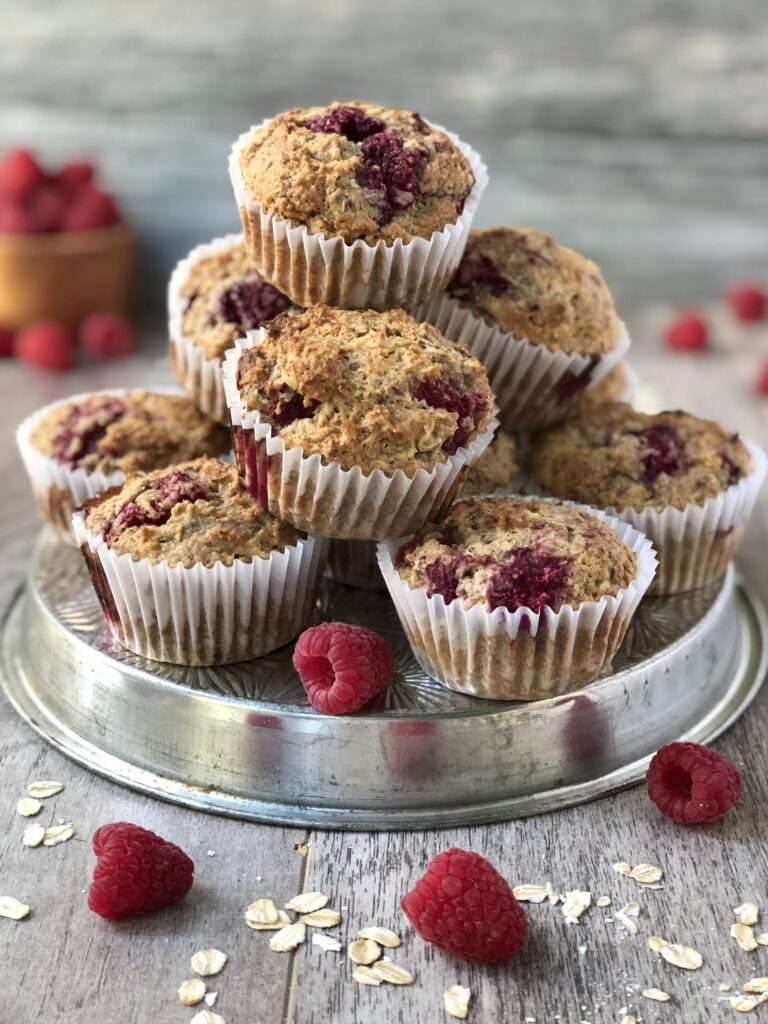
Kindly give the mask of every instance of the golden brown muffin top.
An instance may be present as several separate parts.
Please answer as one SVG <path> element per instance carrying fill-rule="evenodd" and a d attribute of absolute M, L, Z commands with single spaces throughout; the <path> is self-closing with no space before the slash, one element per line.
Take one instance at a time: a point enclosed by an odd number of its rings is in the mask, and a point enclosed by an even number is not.
<path fill-rule="evenodd" d="M 536 613 L 548 607 L 556 611 L 565 605 L 577 606 L 621 591 L 637 576 L 637 556 L 610 527 L 592 515 L 572 507 L 539 500 L 530 501 L 514 497 L 472 498 L 456 503 L 440 524 L 428 524 L 396 552 L 393 565 L 410 588 L 425 588 L 430 596 L 441 594 L 447 603 L 459 599 L 466 609 L 478 605 L 489 612 L 501 606 L 513 612 L 522 606 Z"/>
<path fill-rule="evenodd" d="M 531 228 L 499 227 L 483 231 L 472 230 L 460 264 L 448 288 L 448 294 L 491 325 L 518 338 L 546 346 L 549 350 L 600 356 L 612 350 L 619 340 L 620 326 L 611 296 L 598 267 L 583 255 L 558 244 L 545 232 Z"/>
<path fill-rule="evenodd" d="M 40 453 L 73 469 L 79 467 L 89 473 L 97 471 L 104 473 L 146 471 L 205 455 L 217 455 L 229 452 L 231 443 L 229 430 L 203 416 L 188 397 L 136 390 L 122 394 L 96 393 L 56 404 L 34 429 L 29 441 Z"/>
<path fill-rule="evenodd" d="M 604 403 L 617 401 L 627 388 L 629 381 L 628 367 L 626 362 L 622 360 L 617 363 L 610 371 L 595 384 L 587 387 L 582 393 L 578 401 L 579 406 L 585 406 L 591 403 Z"/>
<path fill-rule="evenodd" d="M 360 239 L 370 244 L 430 236 L 458 220 L 475 180 L 468 160 L 444 132 L 437 131 L 416 113 L 354 101 L 322 107 L 288 110 L 260 128 L 240 151 L 240 167 L 245 188 L 266 210 L 296 225 L 305 225 L 309 232 L 342 237 L 347 243 Z"/>
<path fill-rule="evenodd" d="M 467 472 L 460 489 L 460 497 L 481 496 L 490 495 L 495 491 L 509 486 L 520 473 L 520 467 L 516 461 L 517 447 L 514 437 L 504 430 L 499 430 L 489 445 Z"/>
<path fill-rule="evenodd" d="M 84 524 L 94 535 L 102 535 L 110 549 L 120 555 L 129 554 L 134 561 L 146 558 L 153 564 L 163 562 L 171 566 L 181 563 L 188 568 L 197 563 L 209 567 L 218 562 L 231 566 L 235 560 L 250 562 L 254 557 L 263 558 L 294 544 L 305 535 L 275 518 L 253 500 L 240 480 L 235 466 L 210 458 L 201 458 L 146 474 L 131 474 L 122 484 L 90 500 L 83 506 Z"/>
<path fill-rule="evenodd" d="M 462 346 L 450 341 L 431 325 L 418 323 L 400 309 L 386 312 L 341 310 L 318 305 L 294 317 L 283 313 L 267 325 L 264 341 L 241 352 L 237 368 L 237 381 L 241 400 L 271 426 L 288 447 L 302 446 L 306 455 L 319 454 L 325 462 L 339 462 L 346 470 L 358 465 L 366 475 L 377 468 L 389 474 L 400 468 L 410 475 L 420 468 L 430 469 L 487 429 L 492 416 L 493 399 L 484 367 Z"/>
<path fill-rule="evenodd" d="M 617 510 L 651 508 L 662 510 L 669 505 L 683 510 L 690 503 L 700 504 L 736 483 L 750 472 L 750 456 L 737 434 L 728 433 L 716 423 L 679 411 L 669 411 L 651 415 L 641 413 L 622 403 L 591 404 L 572 418 L 537 438 L 532 454 L 531 469 L 536 482 L 545 490 L 559 497 Z"/>
<path fill-rule="evenodd" d="M 222 358 L 225 351 L 233 346 L 236 339 L 243 337 L 248 330 L 257 328 L 278 314 L 291 308 L 290 300 L 260 276 L 241 240 L 228 248 L 202 257 L 195 262 L 180 290 L 185 306 L 181 322 L 182 333 L 204 351 L 206 359 Z"/>

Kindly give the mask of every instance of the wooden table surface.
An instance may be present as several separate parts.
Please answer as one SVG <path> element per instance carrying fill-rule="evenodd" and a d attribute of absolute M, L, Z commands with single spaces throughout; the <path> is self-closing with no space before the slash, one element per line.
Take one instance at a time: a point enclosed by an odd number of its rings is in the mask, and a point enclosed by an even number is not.
<path fill-rule="evenodd" d="M 659 1021 L 714 1022 L 737 1017 L 718 986 L 768 974 L 768 947 L 744 953 L 729 935 L 733 906 L 754 899 L 768 918 L 765 732 L 768 721 L 768 689 L 717 745 L 744 769 L 743 795 L 737 809 L 720 822 L 687 830 L 662 818 L 639 787 L 576 808 L 516 822 L 431 833 L 349 833 L 270 827 L 210 816 L 156 801 L 95 777 L 53 751 L 0 701 L 0 811 L 6 824 L 0 836 L 0 892 L 28 903 L 34 912 L 23 922 L 0 919 L 2 1019 L 19 1021 L 183 1024 L 197 1012 L 177 1003 L 176 987 L 191 975 L 190 956 L 202 946 L 226 951 L 230 962 L 209 987 L 219 993 L 215 1008 L 228 1024 L 443 1022 L 442 991 L 450 983 L 472 988 L 471 1021 L 615 1024 L 626 1006 L 642 1024 Z M 582 889 L 612 897 L 612 907 L 588 910 L 578 925 L 567 925 L 559 909 L 529 905 L 530 939 L 524 953 L 506 966 L 466 964 L 422 943 L 399 912 L 399 897 L 422 872 L 430 856 L 452 844 L 484 853 L 514 884 L 551 882 L 558 890 Z M 738 328 L 721 315 L 714 352 L 702 357 L 664 354 L 656 342 L 665 311 L 657 308 L 628 316 L 635 343 L 632 360 L 643 380 L 639 399 L 646 407 L 685 406 L 768 443 L 768 402 L 753 395 L 754 366 L 768 353 L 768 332 Z M 32 409 L 65 393 L 112 384 L 163 383 L 169 373 L 159 347 L 114 367 L 85 369 L 57 378 L 5 363 L 0 372 L 0 417 L 3 425 L 0 601 L 6 609 L 21 583 L 38 524 L 11 430 Z M 90 837 L 99 824 L 116 820 L 134 821 L 179 843 L 197 863 L 196 882 L 188 898 L 169 912 L 119 923 L 106 922 L 87 910 L 85 894 L 93 866 Z M 368 924 L 389 926 L 404 936 L 396 958 L 416 975 L 412 987 L 363 988 L 352 981 L 349 960 L 307 943 L 293 955 L 269 952 L 268 935 L 249 931 L 242 919 L 245 906 L 262 895 L 281 903 L 303 889 L 325 891 L 342 914 L 341 941 Z M 44 805 L 43 824 L 70 818 L 78 831 L 74 839 L 54 848 L 25 849 L 20 842 L 24 822 L 14 808 L 29 781 L 59 778 L 66 789 Z M 767 600 L 765 497 L 753 519 L 741 568 Z M 703 969 L 688 974 L 664 963 L 647 948 L 650 934 L 694 946 L 704 957 Z M 664 890 L 641 892 L 611 869 L 618 860 L 655 863 L 664 869 Z M 632 937 L 612 914 L 635 896 L 641 904 L 638 936 Z M 671 1002 L 654 1004 L 640 994 L 648 986 L 670 992 Z M 306 856 L 295 848 L 308 843 Z"/>

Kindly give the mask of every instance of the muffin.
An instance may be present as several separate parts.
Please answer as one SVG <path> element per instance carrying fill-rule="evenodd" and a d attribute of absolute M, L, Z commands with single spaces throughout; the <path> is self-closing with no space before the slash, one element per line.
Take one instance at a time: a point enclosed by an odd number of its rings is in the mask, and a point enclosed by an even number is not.
<path fill-rule="evenodd" d="M 72 512 L 87 499 L 121 482 L 128 472 L 153 470 L 200 456 L 227 454 L 230 450 L 230 434 L 224 427 L 205 418 L 190 399 L 173 393 L 116 390 L 84 394 L 46 406 L 25 420 L 17 430 L 17 441 L 34 490 L 41 516 L 65 539 L 72 541 L 71 524 Z"/>
<path fill-rule="evenodd" d="M 637 376 L 627 362 L 622 360 L 615 365 L 609 372 L 596 383 L 586 388 L 582 393 L 573 410 L 579 410 L 590 403 L 623 402 L 631 404 L 635 396 L 638 380 Z"/>
<path fill-rule="evenodd" d="M 702 586 L 721 575 L 738 549 L 765 470 L 765 455 L 755 446 L 711 422 L 677 410 L 648 416 L 622 403 L 590 404 L 563 424 L 541 435 L 534 443 L 530 468 L 534 483 L 544 492 L 609 510 L 647 534 L 657 548 L 660 564 L 652 592 L 667 595 Z"/>
<path fill-rule="evenodd" d="M 311 616 L 323 562 L 324 544 L 275 519 L 249 496 L 234 465 L 205 457 L 146 473 L 129 474 L 122 484 L 91 499 L 74 516 L 75 535 L 82 549 L 109 627 L 116 640 L 134 653 L 155 660 L 188 665 L 213 665 L 255 658 L 286 643 L 301 631 Z"/>
<path fill-rule="evenodd" d="M 230 235 L 197 247 L 178 264 L 170 280 L 168 296 L 171 364 L 177 380 L 204 414 L 222 423 L 229 424 L 226 401 L 221 380 L 221 362 L 226 351 L 249 330 L 257 327 L 292 307 L 289 299 L 261 277 L 245 248 L 242 235 Z"/>
<path fill-rule="evenodd" d="M 379 545 L 380 566 L 413 651 L 423 670 L 452 689 L 494 699 L 538 700 L 583 686 L 607 669 L 623 638 L 631 618 L 652 577 L 656 559 L 648 541 L 631 527 L 591 510 L 510 496 L 491 498 L 471 498 L 456 503 L 441 522 L 428 524 L 404 544 L 397 541 Z"/>
<path fill-rule="evenodd" d="M 351 308 L 391 308 L 426 299 L 445 286 L 460 257 L 474 212 L 487 179 L 483 163 L 469 147 L 415 113 L 353 101 L 322 107 L 290 110 L 242 135 L 234 145 L 230 161 L 230 172 L 248 247 L 261 273 L 301 307 L 324 303 Z"/>
<path fill-rule="evenodd" d="M 561 419 L 587 386 L 600 380 L 619 359 L 630 343 L 598 266 L 582 255 L 555 242 L 547 233 L 531 228 L 499 227 L 483 231 L 472 231 L 460 263 L 445 292 L 424 307 L 418 307 L 414 315 L 432 323 L 447 336 L 463 343 L 487 366 L 504 428 L 533 431 Z"/>
<path fill-rule="evenodd" d="M 485 370 L 462 346 L 454 345 L 428 324 L 418 324 L 401 309 L 384 313 L 314 307 L 296 316 L 280 315 L 226 357 L 224 374 L 238 465 L 253 496 L 276 515 L 302 529 L 342 539 L 370 540 L 410 533 L 451 503 L 464 471 L 485 450 L 493 433 L 493 399 Z"/>

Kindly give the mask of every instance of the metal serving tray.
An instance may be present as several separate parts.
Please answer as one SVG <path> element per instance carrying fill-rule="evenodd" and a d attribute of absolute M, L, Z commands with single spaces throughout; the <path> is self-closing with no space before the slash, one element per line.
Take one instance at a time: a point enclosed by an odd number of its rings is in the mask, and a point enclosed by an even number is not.
<path fill-rule="evenodd" d="M 397 676 L 373 707 L 347 718 L 323 717 L 309 707 L 290 660 L 291 646 L 252 662 L 216 668 L 185 668 L 142 660 L 107 638 L 103 618 L 80 554 L 45 532 L 37 544 L 27 584 L 4 623 L 2 645 L 5 691 L 20 715 L 57 748 L 92 770 L 135 789 L 199 809 L 267 822 L 355 829 L 435 828 L 521 817 L 585 801 L 640 779 L 654 750 L 675 737 L 709 742 L 737 718 L 759 690 L 766 671 L 766 613 L 732 571 L 707 589 L 674 598 L 645 599 L 614 663 L 614 672 L 575 694 L 531 704 L 490 702 L 454 693 L 426 677 L 415 663 L 388 597 L 325 583 L 317 616 L 371 625 L 385 636 L 397 654 Z"/>

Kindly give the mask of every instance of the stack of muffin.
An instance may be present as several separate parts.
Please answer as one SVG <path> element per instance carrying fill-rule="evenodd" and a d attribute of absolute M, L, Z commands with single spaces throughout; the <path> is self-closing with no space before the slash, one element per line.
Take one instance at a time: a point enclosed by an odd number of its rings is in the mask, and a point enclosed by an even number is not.
<path fill-rule="evenodd" d="M 159 396 L 89 396 L 42 411 L 20 428 L 20 442 L 45 517 L 63 527 L 75 505 L 74 526 L 112 630 L 119 641 L 144 656 L 189 664 L 214 664 L 256 656 L 292 639 L 309 620 L 330 542 L 329 573 L 348 586 L 386 586 L 421 667 L 449 687 L 491 698 L 538 700 L 577 688 L 606 670 L 651 582 L 660 595 L 702 586 L 721 575 L 738 546 L 765 470 L 763 452 L 714 425 L 679 412 L 647 417 L 631 409 L 633 376 L 623 360 L 630 342 L 598 267 L 535 229 L 507 227 L 475 232 L 470 226 L 488 177 L 474 150 L 416 114 L 356 102 L 287 112 L 239 137 L 228 164 L 244 231 L 197 247 L 176 267 L 169 285 L 170 353 L 175 375 L 199 413 L 196 429 L 182 429 L 186 445 L 137 457 L 119 404 L 147 408 Z M 211 458 L 224 449 L 215 422 L 231 424 L 236 467 Z"/>

